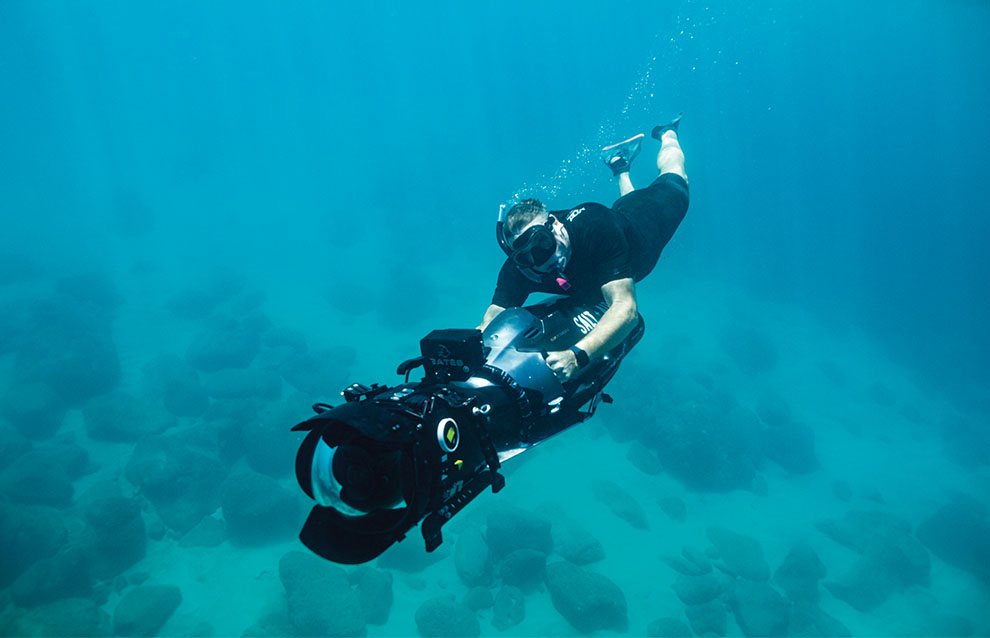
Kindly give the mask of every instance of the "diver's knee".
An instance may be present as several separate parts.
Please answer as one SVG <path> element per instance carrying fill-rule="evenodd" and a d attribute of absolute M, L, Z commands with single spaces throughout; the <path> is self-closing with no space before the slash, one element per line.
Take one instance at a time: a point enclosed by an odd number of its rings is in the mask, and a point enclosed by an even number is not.
<path fill-rule="evenodd" d="M 669 174 L 674 174 L 679 176 L 684 179 L 685 183 L 689 183 L 689 180 L 685 170 L 683 162 L 679 163 L 680 164 L 672 163 L 669 165 L 659 167 L 660 175 Z"/>

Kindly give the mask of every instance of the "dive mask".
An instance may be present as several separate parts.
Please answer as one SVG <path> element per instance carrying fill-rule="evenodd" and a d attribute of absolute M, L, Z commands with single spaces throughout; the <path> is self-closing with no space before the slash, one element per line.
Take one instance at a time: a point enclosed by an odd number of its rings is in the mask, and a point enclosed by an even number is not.
<path fill-rule="evenodd" d="M 554 258 L 557 247 L 557 242 L 553 232 L 554 219 L 552 216 L 543 224 L 531 226 L 511 243 L 507 237 L 503 218 L 505 211 L 505 205 L 501 205 L 499 219 L 497 223 L 497 236 L 502 249 L 517 267 L 524 270 L 532 270 L 538 268 L 545 268 Z"/>

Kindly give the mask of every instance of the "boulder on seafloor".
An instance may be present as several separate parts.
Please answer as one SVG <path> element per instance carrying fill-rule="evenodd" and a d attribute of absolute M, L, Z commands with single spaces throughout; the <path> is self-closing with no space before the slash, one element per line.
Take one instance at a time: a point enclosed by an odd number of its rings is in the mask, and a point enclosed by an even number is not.
<path fill-rule="evenodd" d="M 217 400 L 258 398 L 268 400 L 276 400 L 280 397 L 282 390 L 282 380 L 275 369 L 265 369 L 253 368 L 226 368 L 204 375 L 203 386 L 209 397 Z"/>
<path fill-rule="evenodd" d="M 181 603 L 182 595 L 179 587 L 166 585 L 145 585 L 133 589 L 125 594 L 118 603 L 113 614 L 114 635 L 125 637 L 135 637 L 156 636 Z"/>
<path fill-rule="evenodd" d="M 21 607 L 33 607 L 53 602 L 65 598 L 86 598 L 92 594 L 92 583 L 88 560 L 83 549 L 76 547 L 70 547 L 49 558 L 40 560 L 33 565 L 16 580 L 9 589 L 15 603 Z"/>
<path fill-rule="evenodd" d="M 53 556 L 68 541 L 68 532 L 59 513 L 52 508 L 39 506 L 12 505 L 0 501 L 0 588 L 7 586 L 22 574 L 37 561 Z"/>
<path fill-rule="evenodd" d="M 664 617 L 651 622 L 647 627 L 646 634 L 647 638 L 690 638 L 694 635 L 688 625 L 683 621 L 679 619 L 670 617 Z"/>
<path fill-rule="evenodd" d="M 884 602 L 891 593 L 904 591 L 905 587 L 904 580 L 897 575 L 898 568 L 892 568 L 889 558 L 872 555 L 861 557 L 843 574 L 834 580 L 823 582 L 823 586 L 836 598 L 844 601 L 859 611 L 870 612 Z M 896 561 L 900 562 L 903 558 L 897 557 Z"/>
<path fill-rule="evenodd" d="M 151 406 L 145 401 L 124 392 L 115 392 L 91 399 L 82 409 L 87 433 L 92 440 L 112 442 L 134 442 L 146 435 L 159 434 L 176 424 L 176 418 L 162 409 Z"/>
<path fill-rule="evenodd" d="M 175 435 L 143 437 L 136 445 L 125 471 L 127 479 L 155 506 L 156 511 L 168 527 L 184 533 L 192 529 L 203 517 L 213 513 L 220 505 L 220 494 L 226 471 L 217 459 Z"/>
<path fill-rule="evenodd" d="M 209 316 L 213 311 L 219 301 L 215 295 L 204 290 L 196 289 L 185 289 L 171 296 L 165 303 L 165 307 L 177 317 L 190 320 L 200 320 Z"/>
<path fill-rule="evenodd" d="M 630 445 L 627 454 L 627 459 L 638 469 L 644 473 L 650 475 L 659 475 L 663 469 L 661 462 L 655 453 L 638 441 L 633 441 Z"/>
<path fill-rule="evenodd" d="M 626 631 L 628 625 L 626 597 L 615 583 L 603 575 L 588 571 L 566 562 L 555 562 L 546 567 L 546 582 L 554 607 L 571 625 L 581 632 L 588 632 L 604 629 Z"/>
<path fill-rule="evenodd" d="M 71 504 L 74 492 L 72 479 L 62 465 L 49 462 L 41 452 L 32 451 L 21 456 L 0 472 L 0 493 L 11 502 L 28 505 L 44 505 L 64 509 Z"/>
<path fill-rule="evenodd" d="M 163 393 L 163 407 L 172 414 L 179 417 L 199 417 L 208 409 L 210 400 L 206 391 L 198 380 L 186 379 L 177 379 L 169 381 L 165 386 Z"/>
<path fill-rule="evenodd" d="M 86 552 L 93 575 L 97 578 L 105 580 L 115 577 L 145 558 L 147 544 L 145 524 L 141 514 L 140 504 L 134 499 L 117 496 L 94 499 L 86 508 L 84 517 L 87 523 L 82 544 Z"/>
<path fill-rule="evenodd" d="M 686 545 L 682 547 L 681 555 L 688 561 L 699 568 L 701 574 L 712 572 L 711 558 L 704 550 L 695 546 Z"/>
<path fill-rule="evenodd" d="M 600 541 L 578 523 L 569 519 L 556 519 L 551 528 L 553 546 L 556 553 L 576 565 L 581 566 L 604 559 L 605 555 L 604 549 Z"/>
<path fill-rule="evenodd" d="M 378 625 L 383 625 L 387 623 L 394 598 L 392 586 L 393 578 L 390 572 L 366 566 L 361 566 L 352 571 L 349 575 L 349 581 L 359 597 L 367 624 Z"/>
<path fill-rule="evenodd" d="M 282 326 L 276 326 L 264 333 L 263 340 L 264 347 L 273 348 L 283 348 L 293 352 L 304 352 L 308 348 L 306 335 L 300 331 Z"/>
<path fill-rule="evenodd" d="M 298 636 L 366 636 L 366 622 L 360 596 L 351 588 L 347 573 L 339 567 L 313 555 L 297 551 L 290 551 L 279 560 L 279 575 L 286 592 L 289 618 Z"/>
<path fill-rule="evenodd" d="M 122 297 L 113 278 L 109 274 L 98 271 L 90 271 L 64 276 L 56 282 L 55 290 L 58 299 L 86 311 L 97 312 L 111 310 L 120 304 Z"/>
<path fill-rule="evenodd" d="M 766 373 L 776 368 L 778 357 L 777 349 L 774 344 L 766 334 L 755 326 L 744 324 L 734 320 L 726 326 L 719 340 L 722 349 L 736 365 L 741 372 L 749 377 Z"/>
<path fill-rule="evenodd" d="M 213 372 L 227 368 L 247 368 L 260 351 L 260 337 L 258 333 L 230 316 L 223 315 L 209 318 L 204 324 L 202 331 L 194 338 L 187 351 L 187 361 L 196 369 L 203 372 Z"/>
<path fill-rule="evenodd" d="M 899 589 L 898 584 L 878 565 L 873 564 L 869 559 L 860 559 L 849 569 L 837 579 L 833 581 L 825 581 L 823 585 L 835 598 L 843 601 L 859 611 L 866 613 L 872 611 L 886 600 L 889 594 Z"/>
<path fill-rule="evenodd" d="M 415 621 L 420 635 L 424 638 L 473 638 L 481 635 L 480 625 L 474 612 L 450 597 L 436 597 L 423 602 L 415 613 Z"/>
<path fill-rule="evenodd" d="M 684 522 L 686 518 L 687 508 L 683 500 L 677 497 L 666 497 L 659 499 L 658 503 L 662 511 L 672 520 L 678 522 Z"/>
<path fill-rule="evenodd" d="M 603 480 L 593 480 L 591 484 L 591 490 L 596 500 L 604 504 L 618 517 L 624 520 L 636 529 L 647 530 L 649 526 L 645 512 L 640 504 L 623 488 L 614 482 Z"/>
<path fill-rule="evenodd" d="M 986 428 L 986 420 L 973 416 L 964 416 L 960 414 L 953 414 L 946 417 L 942 422 L 939 429 L 943 442 L 945 456 L 954 462 L 964 467 L 973 468 L 990 465 L 990 428 Z"/>
<path fill-rule="evenodd" d="M 518 588 L 507 584 L 499 590 L 494 599 L 492 625 L 500 631 L 505 631 L 521 623 L 525 618 L 525 598 L 523 592 Z"/>
<path fill-rule="evenodd" d="M 789 422 L 784 424 L 767 427 L 762 433 L 763 451 L 764 455 L 792 474 L 808 474 L 818 469 L 819 465 L 815 450 L 815 434 L 813 429 L 804 423 L 794 422 Z"/>
<path fill-rule="evenodd" d="M 747 637 L 770 637 L 787 635 L 790 607 L 786 600 L 766 582 L 757 582 L 738 578 L 732 585 L 729 596 L 730 606 L 738 624 Z"/>
<path fill-rule="evenodd" d="M 930 558 L 926 549 L 910 531 L 910 523 L 885 512 L 852 510 L 842 519 L 825 520 L 815 524 L 817 528 L 834 540 L 859 553 L 860 557 L 847 573 L 836 580 L 822 583 L 833 595 L 861 611 L 869 611 L 883 602 L 889 594 L 914 585 L 927 586 L 929 582 Z"/>
<path fill-rule="evenodd" d="M 665 469 L 689 488 L 702 491 L 722 492 L 749 488 L 755 476 L 755 469 L 760 460 L 759 435 L 762 426 L 755 414 L 738 406 L 723 410 L 712 404 L 689 401 L 681 403 L 657 418 L 656 428 L 651 435 L 651 441 Z"/>
<path fill-rule="evenodd" d="M 872 548 L 889 544 L 890 542 L 910 533 L 911 526 L 908 522 L 891 514 L 879 511 L 849 510 L 842 519 L 828 519 L 816 523 L 815 527 L 831 539 L 861 554 L 867 552 Z"/>
<path fill-rule="evenodd" d="M 112 635 L 111 619 L 107 613 L 101 609 L 99 605 L 90 598 L 66 598 L 32 608 L 8 618 L 0 618 L 0 636 L 53 636 L 100 637 Z"/>
<path fill-rule="evenodd" d="M 300 405 L 286 402 L 266 406 L 259 410 L 254 418 L 245 419 L 239 426 L 241 438 L 240 443 L 249 466 L 255 471 L 278 479 L 291 474 L 294 470 L 296 453 L 302 441 L 302 437 L 296 432 L 286 434 L 286 425 L 298 422 L 307 416 L 300 410 Z"/>
<path fill-rule="evenodd" d="M 160 394 L 163 408 L 175 417 L 198 417 L 206 412 L 210 404 L 210 399 L 200 380 L 199 373 L 187 362 L 176 356 L 163 355 L 156 358 L 144 366 L 143 371 L 149 386 L 156 394 Z"/>
<path fill-rule="evenodd" d="M 11 387 L 0 400 L 0 411 L 10 424 L 16 428 L 23 436 L 33 440 L 47 439 L 54 435 L 61 426 L 66 413 L 66 408 L 61 397 L 47 384 L 39 382 L 29 382 Z"/>
<path fill-rule="evenodd" d="M 0 420 L 0 467 L 7 467 L 15 460 L 31 449 L 31 442 L 14 428 Z"/>
<path fill-rule="evenodd" d="M 224 484 L 221 502 L 228 535 L 232 541 L 245 545 L 257 546 L 289 539 L 296 534 L 303 521 L 302 510 L 296 493 L 290 492 L 269 476 L 250 471 L 241 471 L 228 477 Z"/>
<path fill-rule="evenodd" d="M 695 575 L 679 574 L 672 587 L 680 600 L 687 605 L 704 603 L 714 599 L 720 595 L 722 588 L 717 578 L 713 574 Z"/>
<path fill-rule="evenodd" d="M 551 531 L 551 524 L 549 520 L 535 513 L 514 506 L 500 505 L 487 516 L 486 540 L 494 558 L 499 560 L 512 551 L 519 549 L 533 549 L 548 554 L 553 550 L 553 542 Z"/>
<path fill-rule="evenodd" d="M 499 567 L 499 571 L 503 584 L 517 587 L 525 591 L 531 591 L 543 582 L 547 557 L 544 553 L 531 549 L 520 549 L 509 553 L 503 559 Z"/>
<path fill-rule="evenodd" d="M 458 538 L 454 547 L 454 563 L 457 573 L 464 584 L 468 586 L 487 584 L 492 579 L 492 563 L 489 549 L 480 530 L 473 528 L 464 530 Z"/>
<path fill-rule="evenodd" d="M 493 607 L 494 603 L 494 596 L 488 587 L 477 586 L 468 590 L 462 601 L 464 605 L 473 610 L 489 609 Z"/>
<path fill-rule="evenodd" d="M 918 538 L 940 558 L 946 562 L 973 574 L 990 586 L 990 509 L 970 497 L 964 497 L 955 502 L 946 504 L 922 522 L 918 529 Z"/>
<path fill-rule="evenodd" d="M 711 573 L 713 570 L 710 558 L 701 550 L 692 546 L 683 546 L 680 556 L 662 556 L 662 558 L 672 569 L 681 574 L 689 576 L 699 576 Z"/>
<path fill-rule="evenodd" d="M 801 542 L 794 545 L 774 574 L 773 580 L 787 595 L 793 601 L 803 600 L 814 601 L 818 599 L 818 581 L 826 575 L 826 568 L 814 550 L 807 543 Z"/>
<path fill-rule="evenodd" d="M 38 445 L 11 460 L 0 473 L 0 489 L 11 502 L 32 505 L 46 505 L 63 508 L 71 504 L 74 496 L 73 482 L 92 470 L 88 450 L 76 443 L 72 435 L 62 435 L 44 444 Z"/>
<path fill-rule="evenodd" d="M 785 425 L 791 421 L 791 410 L 785 399 L 778 393 L 771 390 L 765 390 L 759 395 L 755 410 L 760 419 L 769 426 L 774 427 Z"/>
<path fill-rule="evenodd" d="M 725 636 L 728 622 L 728 615 L 725 605 L 720 598 L 705 603 L 685 606 L 685 613 L 694 632 L 699 636 Z"/>
<path fill-rule="evenodd" d="M 716 525 L 708 528 L 707 535 L 709 539 L 719 552 L 720 557 L 728 571 L 742 578 L 753 580 L 767 580 L 770 576 L 770 569 L 765 559 L 762 547 L 757 540 L 751 537 L 736 533 L 721 526 Z"/>
<path fill-rule="evenodd" d="M 347 384 L 347 372 L 357 357 L 355 351 L 349 348 L 339 348 L 314 352 L 298 352 L 291 355 L 280 365 L 279 372 L 286 382 L 304 395 L 315 398 L 337 393 Z"/>
<path fill-rule="evenodd" d="M 89 399 L 112 391 L 120 381 L 121 367 L 118 352 L 113 339 L 111 319 L 106 311 L 89 312 L 85 307 L 77 307 L 65 300 L 39 302 L 34 309 L 29 322 L 32 328 L 21 342 L 14 361 L 12 385 L 36 382 L 47 385 L 59 395 L 61 404 L 77 405 Z"/>

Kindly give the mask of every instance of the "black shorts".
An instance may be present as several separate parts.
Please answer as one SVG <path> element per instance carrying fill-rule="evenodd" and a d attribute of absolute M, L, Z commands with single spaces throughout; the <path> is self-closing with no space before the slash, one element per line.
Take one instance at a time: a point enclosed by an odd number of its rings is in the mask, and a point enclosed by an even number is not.
<path fill-rule="evenodd" d="M 655 266 L 663 249 L 670 240 L 686 213 L 689 203 L 689 191 L 687 182 L 680 176 L 674 173 L 661 174 L 649 187 L 636 190 L 621 197 L 612 205 L 613 209 L 628 221 L 626 232 L 635 280 L 639 281 L 651 272 Z"/>

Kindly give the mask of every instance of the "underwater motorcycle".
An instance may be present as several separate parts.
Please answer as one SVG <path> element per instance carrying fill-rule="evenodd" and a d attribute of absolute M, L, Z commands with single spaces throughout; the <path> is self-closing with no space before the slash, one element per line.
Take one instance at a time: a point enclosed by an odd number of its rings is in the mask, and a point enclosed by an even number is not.
<path fill-rule="evenodd" d="M 402 362 L 397 371 L 406 381 L 396 386 L 352 384 L 341 393 L 345 402 L 337 406 L 315 404 L 316 415 L 292 428 L 308 432 L 296 456 L 296 477 L 303 490 L 316 501 L 299 536 L 311 551 L 336 563 L 357 564 L 372 560 L 398 541 L 419 521 L 428 552 L 442 543 L 441 527 L 487 487 L 497 492 L 506 484 L 498 469 L 504 461 L 591 417 L 601 402 L 612 403 L 603 390 L 625 356 L 644 334 L 643 317 L 623 342 L 582 369 L 570 381 L 561 384 L 545 361 L 547 352 L 565 350 L 594 328 L 607 308 L 606 304 L 587 305 L 565 297 L 554 297 L 534 305 L 503 310 L 484 330 L 435 330 L 420 341 L 421 356 Z M 410 384 L 409 373 L 422 366 L 425 377 Z"/>

